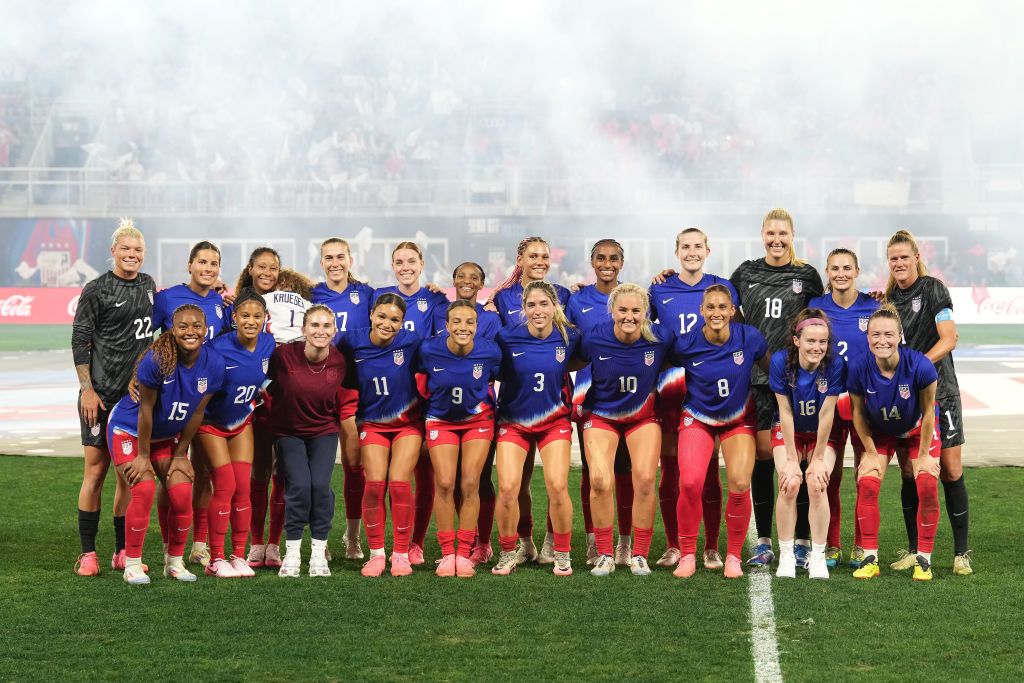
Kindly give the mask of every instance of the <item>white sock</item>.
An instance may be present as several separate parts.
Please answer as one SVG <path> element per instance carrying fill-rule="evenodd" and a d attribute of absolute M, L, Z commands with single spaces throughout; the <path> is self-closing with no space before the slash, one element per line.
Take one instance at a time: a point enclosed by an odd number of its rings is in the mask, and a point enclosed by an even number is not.
<path fill-rule="evenodd" d="M 141 556 L 137 558 L 126 557 L 125 560 L 126 564 L 126 568 L 137 568 L 141 569 L 142 561 Z"/>
<path fill-rule="evenodd" d="M 393 552 L 393 557 L 403 558 L 404 559 L 408 560 L 408 552 L 404 553 Z"/>
<path fill-rule="evenodd" d="M 377 549 L 371 548 L 369 552 L 371 557 L 378 556 L 385 556 L 385 548 L 379 548 Z"/>
<path fill-rule="evenodd" d="M 183 566 L 183 556 L 172 556 L 168 555 L 166 563 L 173 566 Z"/>
<path fill-rule="evenodd" d="M 193 542 L 192 549 L 195 553 L 196 551 L 200 552 L 207 549 L 207 543 L 203 542 L 198 542 Z"/>
<path fill-rule="evenodd" d="M 786 541 L 780 539 L 779 542 L 780 557 L 784 557 L 793 556 L 794 552 L 794 543 L 792 540 Z"/>
<path fill-rule="evenodd" d="M 826 546 L 825 544 L 812 544 L 812 555 L 825 555 Z"/>
<path fill-rule="evenodd" d="M 311 539 L 311 551 L 310 562 L 318 560 L 326 562 L 326 552 L 327 540 Z"/>
<path fill-rule="evenodd" d="M 922 552 L 919 551 L 916 556 L 923 557 L 930 565 L 931 561 L 931 557 L 932 553 L 930 552 Z"/>
<path fill-rule="evenodd" d="M 760 537 L 756 540 L 758 545 L 767 545 L 771 548 L 772 542 L 771 538 L 767 537 Z"/>
<path fill-rule="evenodd" d="M 301 559 L 301 546 L 302 542 L 299 538 L 298 540 L 286 540 L 286 557 L 291 557 L 293 553 L 297 559 Z"/>
<path fill-rule="evenodd" d="M 596 542 L 596 538 L 595 534 L 591 532 L 586 534 L 586 539 L 587 543 L 591 545 L 595 543 Z"/>
<path fill-rule="evenodd" d="M 878 559 L 878 548 L 865 548 L 864 551 L 865 559 L 869 556 L 873 556 Z"/>

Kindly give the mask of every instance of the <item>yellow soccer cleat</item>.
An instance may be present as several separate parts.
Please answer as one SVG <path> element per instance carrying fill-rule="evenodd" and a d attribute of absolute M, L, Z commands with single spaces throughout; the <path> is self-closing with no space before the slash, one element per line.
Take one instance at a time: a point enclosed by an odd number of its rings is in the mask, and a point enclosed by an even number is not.
<path fill-rule="evenodd" d="M 933 577 L 931 563 L 922 556 L 918 555 L 916 558 L 916 564 L 913 573 L 913 581 L 931 581 Z"/>
<path fill-rule="evenodd" d="M 865 557 L 859 568 L 853 572 L 853 577 L 859 579 L 871 579 L 880 575 L 880 570 L 877 557 L 873 555 Z"/>
<path fill-rule="evenodd" d="M 954 557 L 953 568 L 953 574 L 960 576 L 967 576 L 974 573 L 970 556 L 970 550 L 967 553 L 959 554 Z"/>

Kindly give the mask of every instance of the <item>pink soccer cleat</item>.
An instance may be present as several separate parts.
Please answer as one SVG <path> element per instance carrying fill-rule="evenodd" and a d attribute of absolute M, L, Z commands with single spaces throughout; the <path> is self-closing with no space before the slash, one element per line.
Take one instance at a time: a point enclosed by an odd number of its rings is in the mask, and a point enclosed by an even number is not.
<path fill-rule="evenodd" d="M 673 572 L 673 576 L 677 578 L 690 578 L 695 574 L 696 568 L 696 561 L 695 554 L 687 554 L 680 559 L 676 568 Z"/>

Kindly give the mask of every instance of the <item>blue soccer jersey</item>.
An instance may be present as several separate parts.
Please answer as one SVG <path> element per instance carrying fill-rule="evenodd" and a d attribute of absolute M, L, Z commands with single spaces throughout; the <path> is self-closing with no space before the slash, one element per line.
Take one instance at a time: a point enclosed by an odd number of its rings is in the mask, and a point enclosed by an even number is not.
<path fill-rule="evenodd" d="M 601 293 L 595 285 L 589 285 L 582 288 L 570 296 L 569 302 L 565 309 L 567 318 L 583 333 L 602 323 L 609 322 L 611 318 L 608 308 L 608 295 Z M 592 383 L 591 369 L 589 365 L 576 372 L 574 384 L 573 405 L 581 405 Z"/>
<path fill-rule="evenodd" d="M 434 322 L 439 310 L 444 311 L 449 302 L 444 294 L 432 292 L 424 286 L 411 295 L 402 294 L 396 285 L 377 289 L 373 293 L 372 298 L 374 302 L 383 294 L 391 293 L 399 295 L 405 300 L 406 308 L 403 325 L 405 329 L 414 333 L 422 339 L 434 335 Z"/>
<path fill-rule="evenodd" d="M 499 291 L 494 300 L 494 304 L 501 319 L 502 325 L 506 327 L 518 325 L 523 322 L 522 311 L 522 300 L 524 288 L 520 282 L 515 282 L 507 288 Z M 552 284 L 556 292 L 559 304 L 564 308 L 568 305 L 571 293 L 568 289 L 557 284 Z"/>
<path fill-rule="evenodd" d="M 477 315 L 477 329 L 475 339 L 482 339 L 493 340 L 502 325 L 500 317 L 492 311 L 485 310 L 483 306 L 477 302 L 475 306 Z M 443 307 L 439 306 L 435 308 L 434 334 L 438 336 L 447 336 L 447 313 L 448 303 Z"/>
<path fill-rule="evenodd" d="M 446 336 L 427 339 L 421 344 L 419 358 L 419 371 L 427 374 L 429 398 L 427 402 L 426 419 L 450 422 L 463 422 L 484 414 L 493 413 L 495 406 L 494 393 L 489 383 L 497 377 L 501 361 L 501 351 L 495 342 L 481 338 L 475 339 L 473 349 L 465 356 L 456 355 L 449 350 Z"/>
<path fill-rule="evenodd" d="M 211 290 L 205 297 L 196 293 L 185 284 L 181 284 L 156 292 L 153 301 L 153 321 L 155 326 L 166 333 L 172 325 L 174 311 L 180 306 L 186 304 L 195 304 L 203 310 L 205 317 L 207 330 L 204 340 L 209 341 L 218 335 L 231 324 L 221 294 Z"/>
<path fill-rule="evenodd" d="M 580 340 L 579 332 L 572 328 L 567 329 L 568 341 L 564 340 L 559 330 L 555 327 L 547 338 L 539 339 L 532 336 L 524 324 L 513 327 L 506 327 L 499 332 L 495 340 L 502 351 L 502 363 L 499 377 L 501 382 L 498 405 L 499 422 L 514 424 L 529 428 L 539 427 L 555 419 L 570 414 L 571 383 L 568 372 L 568 365 Z"/>
<path fill-rule="evenodd" d="M 684 367 L 686 371 L 687 393 L 683 407 L 701 422 L 714 426 L 731 424 L 743 416 L 750 396 L 751 367 L 768 353 L 766 339 L 757 329 L 745 324 L 731 322 L 729 339 L 722 345 L 710 343 L 702 332 L 677 337 L 671 357 L 673 363 Z"/>
<path fill-rule="evenodd" d="M 898 363 L 893 378 L 886 378 L 882 375 L 874 356 L 869 353 L 853 358 L 848 371 L 847 386 L 850 394 L 863 397 L 866 413 L 872 428 L 894 437 L 905 437 L 920 425 L 922 413 L 918 395 L 919 391 L 938 379 L 938 375 L 932 362 L 924 354 L 900 345 Z"/>
<path fill-rule="evenodd" d="M 821 296 L 808 301 L 808 308 L 818 308 L 825 312 L 831 323 L 834 349 L 846 362 L 867 352 L 866 330 L 869 318 L 879 308 L 879 303 L 863 292 L 859 293 L 855 302 L 848 308 L 843 308 L 834 301 L 832 293 L 828 292 Z"/>
<path fill-rule="evenodd" d="M 137 376 L 140 385 L 157 391 L 157 400 L 154 406 L 152 418 L 151 441 L 165 440 L 176 436 L 181 433 L 205 396 L 213 394 L 222 388 L 224 377 L 224 358 L 208 345 L 203 345 L 193 366 L 189 368 L 179 362 L 170 376 L 162 376 L 151 351 L 147 351 L 138 366 Z M 108 443 L 114 430 L 137 437 L 139 404 L 133 401 L 129 395 L 125 395 L 111 411 L 108 422 Z"/>
<path fill-rule="evenodd" d="M 622 342 L 614 336 L 614 323 L 610 321 L 590 328 L 583 337 L 578 348 L 577 357 L 591 364 L 592 382 L 583 403 L 583 409 L 607 420 L 622 421 L 633 421 L 648 418 L 654 414 L 655 398 L 659 370 L 667 354 L 674 344 L 676 338 L 659 324 L 652 325 L 652 330 L 658 341 L 651 342 L 642 337 L 629 345 Z"/>
<path fill-rule="evenodd" d="M 820 368 L 812 373 L 803 369 L 797 364 L 794 377 L 790 377 L 786 367 L 788 351 L 784 349 L 776 352 L 771 356 L 769 374 L 769 388 L 776 394 L 785 396 L 789 399 L 794 419 L 794 430 L 798 432 L 817 433 L 818 421 L 822 404 L 827 396 L 839 396 L 845 389 L 845 362 L 840 358 L 834 357 L 825 370 Z M 776 411 L 776 420 L 780 419 Z"/>
<path fill-rule="evenodd" d="M 339 333 L 343 333 L 351 329 L 356 329 L 369 326 L 369 316 L 374 292 L 373 288 L 364 283 L 356 282 L 348 284 L 344 291 L 339 293 L 329 288 L 325 282 L 320 282 L 313 288 L 310 302 L 315 305 L 320 304 L 328 306 L 336 314 L 336 325 Z"/>
<path fill-rule="evenodd" d="M 401 329 L 387 346 L 377 347 L 370 339 L 371 328 L 361 328 L 348 332 L 340 337 L 338 348 L 347 357 L 355 373 L 358 395 L 357 422 L 371 422 L 387 426 L 400 426 L 420 419 L 422 399 L 417 390 L 415 376 L 421 339 L 416 333 L 406 329 Z"/>
<path fill-rule="evenodd" d="M 275 339 L 271 333 L 260 333 L 254 350 L 250 351 L 241 344 L 236 333 L 221 335 L 210 344 L 224 359 L 225 380 L 221 389 L 215 393 L 207 407 L 204 422 L 228 431 L 236 429 L 245 423 L 256 407 L 260 389 L 266 381 L 270 358 L 276 347 Z"/>

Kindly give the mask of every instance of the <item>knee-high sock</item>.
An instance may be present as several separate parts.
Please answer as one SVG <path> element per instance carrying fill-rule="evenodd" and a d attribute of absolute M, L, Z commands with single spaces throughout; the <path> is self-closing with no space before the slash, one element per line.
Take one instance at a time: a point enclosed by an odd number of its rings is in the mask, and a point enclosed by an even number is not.
<path fill-rule="evenodd" d="M 272 480 L 273 484 L 269 503 L 270 513 L 270 520 L 267 539 L 267 544 L 279 544 L 285 521 L 285 494 L 286 488 L 285 475 L 283 471 L 275 473 Z"/>
<path fill-rule="evenodd" d="M 730 492 L 726 506 L 727 548 L 727 554 L 740 558 L 749 525 L 752 508 L 751 498 L 748 490 L 740 493 Z"/>
<path fill-rule="evenodd" d="M 414 470 L 416 487 L 415 494 L 415 514 L 411 540 L 416 545 L 423 546 L 433 509 L 434 483 L 434 472 L 429 457 L 420 457 Z"/>
<path fill-rule="evenodd" d="M 837 548 L 841 546 L 841 498 L 840 494 L 841 476 L 837 476 L 830 479 L 827 490 L 827 496 L 829 507 L 830 516 L 827 537 L 827 546 Z"/>
<path fill-rule="evenodd" d="M 615 490 L 618 519 L 618 529 L 620 537 L 629 537 L 633 531 L 632 516 L 632 511 L 634 496 L 634 492 L 631 472 L 615 473 Z"/>
<path fill-rule="evenodd" d="M 969 549 L 968 535 L 969 529 L 969 505 L 968 494 L 963 474 L 958 480 L 942 482 L 944 491 L 946 508 L 952 529 L 954 542 L 954 550 L 956 554 L 966 553 Z"/>
<path fill-rule="evenodd" d="M 113 525 L 115 533 L 115 553 L 119 552 L 125 548 L 125 516 L 113 516 Z M 95 532 L 93 535 L 93 541 L 95 538 Z M 92 549 L 95 550 L 94 546 Z M 79 518 L 81 521 L 81 516 Z"/>
<path fill-rule="evenodd" d="M 384 549 L 385 533 L 384 525 L 385 521 L 385 508 L 384 501 L 386 485 L 385 481 L 373 481 L 367 480 L 365 486 L 362 502 L 362 514 L 366 531 L 369 548 L 374 551 Z"/>
<path fill-rule="evenodd" d="M 773 460 L 756 460 L 753 471 L 751 485 L 753 511 L 758 537 L 772 538 L 772 523 L 773 519 L 775 486 L 774 477 L 775 468 Z"/>
<path fill-rule="evenodd" d="M 903 477 L 901 484 L 901 494 L 902 510 L 908 541 L 908 550 L 913 553 L 918 550 L 917 519 L 919 502 L 917 485 L 914 477 Z"/>
<path fill-rule="evenodd" d="M 100 515 L 100 511 L 87 511 L 78 509 L 78 522 L 81 546 L 83 553 L 93 552 L 96 550 L 95 545 L 95 541 L 98 530 Z"/>
<path fill-rule="evenodd" d="M 252 467 L 251 463 L 241 462 L 234 462 L 231 466 L 233 471 L 235 487 L 231 502 L 231 509 L 230 518 L 233 555 L 243 559 L 246 555 L 246 542 L 249 534 L 251 522 L 251 489 L 250 480 Z"/>
<path fill-rule="evenodd" d="M 653 534 L 653 529 L 649 528 L 634 527 L 634 540 L 632 554 L 646 558 L 649 554 L 651 541 Z"/>
<path fill-rule="evenodd" d="M 918 551 L 931 553 L 933 548 L 935 535 L 940 512 L 936 479 L 932 475 L 920 472 L 916 479 L 919 502 L 919 508 L 917 517 L 918 539 Z"/>
<path fill-rule="evenodd" d="M 459 529 L 456 533 L 457 543 L 456 554 L 461 557 L 469 558 L 478 532 L 474 529 Z"/>
<path fill-rule="evenodd" d="M 192 482 L 184 482 L 170 486 L 167 490 L 168 497 L 170 504 L 168 554 L 172 556 L 182 556 L 192 522 Z"/>
<path fill-rule="evenodd" d="M 131 497 L 126 513 L 126 556 L 133 558 L 140 558 L 147 530 L 156 489 L 155 480 L 143 480 L 131 488 Z"/>
<path fill-rule="evenodd" d="M 362 498 L 365 486 L 365 478 L 364 471 L 361 465 L 353 466 L 343 463 L 344 481 L 343 489 L 346 519 L 361 519 Z"/>
<path fill-rule="evenodd" d="M 268 509 L 268 491 L 269 481 L 253 479 L 251 483 L 250 499 L 251 503 L 251 514 L 250 518 L 252 538 L 252 545 L 263 545 L 265 542 L 264 535 L 267 507 Z"/>
<path fill-rule="evenodd" d="M 599 554 L 612 556 L 614 552 L 613 547 L 613 526 L 595 527 L 593 532 L 595 535 L 595 543 L 597 551 Z"/>
<path fill-rule="evenodd" d="M 796 515 L 795 538 L 800 539 L 810 539 L 811 533 L 809 518 L 809 511 L 810 505 L 809 494 L 806 482 L 802 482 L 798 491 L 796 502 Z"/>
<path fill-rule="evenodd" d="M 209 543 L 209 523 L 208 508 L 193 506 L 193 542 Z"/>
<path fill-rule="evenodd" d="M 702 493 L 702 510 L 705 538 L 705 550 L 718 550 L 722 511 L 722 490 L 721 486 L 718 459 L 713 456 L 709 462 Z"/>
<path fill-rule="evenodd" d="M 878 536 L 880 521 L 880 514 L 878 500 L 881 481 L 875 476 L 863 476 L 859 479 L 857 488 L 858 492 L 856 514 L 859 520 L 863 547 L 878 549 Z"/>
<path fill-rule="evenodd" d="M 412 519 L 413 513 L 412 507 L 413 497 L 409 481 L 391 481 L 390 486 L 391 509 L 394 537 L 394 553 L 408 553 L 413 521 Z"/>
<path fill-rule="evenodd" d="M 441 549 L 442 557 L 455 554 L 456 544 L 456 532 L 452 530 L 450 531 L 436 531 L 436 538 Z"/>
<path fill-rule="evenodd" d="M 677 506 L 679 494 L 679 483 L 678 460 L 673 456 L 661 457 L 661 479 L 659 483 L 659 502 L 668 548 L 678 548 Z"/>
<path fill-rule="evenodd" d="M 701 495 L 704 485 L 709 460 L 713 452 L 713 439 L 709 432 L 699 428 L 685 429 L 679 431 L 677 452 L 679 461 L 679 494 L 677 508 L 680 552 L 685 556 L 696 553 L 696 540 L 700 524 L 702 511 Z"/>
<path fill-rule="evenodd" d="M 230 463 L 213 469 L 211 473 L 211 478 L 214 489 L 208 510 L 211 516 L 209 532 L 211 559 L 224 559 L 224 542 L 228 527 L 231 511 L 231 501 L 233 497 L 235 488 L 233 468 Z"/>
<path fill-rule="evenodd" d="M 594 533 L 593 522 L 590 503 L 590 494 L 591 490 L 589 474 L 589 470 L 585 467 L 582 473 L 580 487 L 580 502 L 584 523 L 585 533 Z"/>

